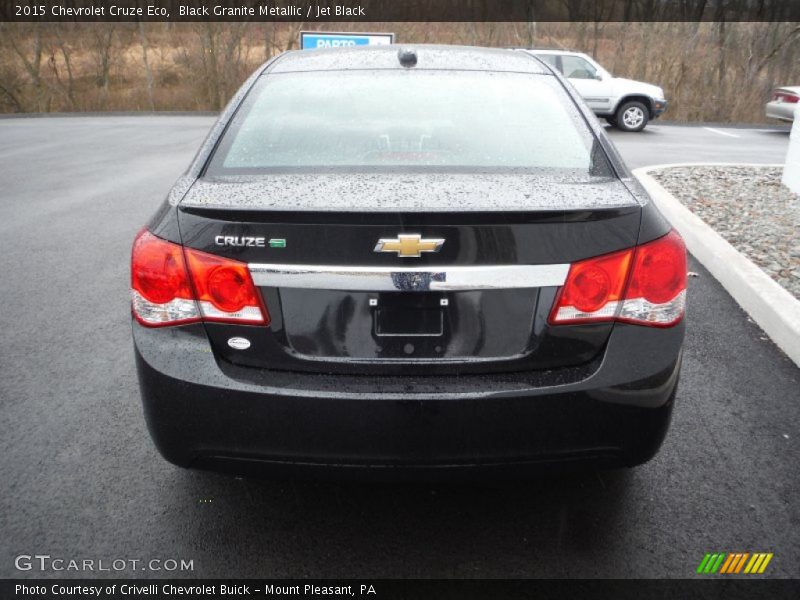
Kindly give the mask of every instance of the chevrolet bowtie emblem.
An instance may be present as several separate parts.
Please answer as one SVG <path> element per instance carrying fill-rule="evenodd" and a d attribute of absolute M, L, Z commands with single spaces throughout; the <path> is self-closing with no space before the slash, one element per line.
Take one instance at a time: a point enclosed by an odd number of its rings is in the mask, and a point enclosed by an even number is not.
<path fill-rule="evenodd" d="M 397 238 L 393 239 L 389 238 L 383 238 L 379 239 L 374 249 L 374 252 L 396 252 L 399 257 L 420 257 L 422 252 L 439 252 L 445 241 L 443 238 L 438 238 L 424 239 L 418 234 L 400 234 Z"/>

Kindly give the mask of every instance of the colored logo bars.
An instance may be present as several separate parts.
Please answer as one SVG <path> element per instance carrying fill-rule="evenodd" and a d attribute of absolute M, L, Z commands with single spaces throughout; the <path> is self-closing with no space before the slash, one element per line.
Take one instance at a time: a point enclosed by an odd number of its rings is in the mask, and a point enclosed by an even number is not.
<path fill-rule="evenodd" d="M 696 571 L 699 574 L 762 574 L 773 557 L 773 553 L 706 553 Z"/>

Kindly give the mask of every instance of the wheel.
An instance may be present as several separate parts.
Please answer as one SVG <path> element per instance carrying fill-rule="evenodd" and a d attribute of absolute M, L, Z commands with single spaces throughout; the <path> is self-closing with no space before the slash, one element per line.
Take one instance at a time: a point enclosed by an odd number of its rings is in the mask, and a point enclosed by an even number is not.
<path fill-rule="evenodd" d="M 617 126 L 617 122 L 615 117 L 606 117 L 605 119 L 607 123 L 613 127 L 615 127 Z"/>
<path fill-rule="evenodd" d="M 649 112 L 647 108 L 643 103 L 636 101 L 629 101 L 622 104 L 618 109 L 615 116 L 616 125 L 623 131 L 636 132 L 643 130 L 649 121 Z"/>

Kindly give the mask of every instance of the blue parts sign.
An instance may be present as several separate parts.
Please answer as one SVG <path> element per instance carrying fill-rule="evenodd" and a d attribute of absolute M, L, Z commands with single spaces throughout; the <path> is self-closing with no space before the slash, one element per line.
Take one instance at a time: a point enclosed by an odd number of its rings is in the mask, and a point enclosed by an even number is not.
<path fill-rule="evenodd" d="M 300 50 L 324 48 L 342 48 L 369 45 L 385 45 L 392 44 L 394 40 L 394 33 L 358 33 L 326 32 L 315 31 L 313 32 L 300 32 Z"/>

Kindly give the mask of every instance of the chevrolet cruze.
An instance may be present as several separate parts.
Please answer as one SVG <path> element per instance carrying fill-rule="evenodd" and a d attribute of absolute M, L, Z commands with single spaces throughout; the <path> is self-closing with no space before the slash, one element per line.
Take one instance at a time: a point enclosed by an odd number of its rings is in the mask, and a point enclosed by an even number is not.
<path fill-rule="evenodd" d="M 659 449 L 669 424 L 681 363 L 686 295 L 686 252 L 682 241 L 631 176 L 586 106 L 559 74 L 528 53 L 460 47 L 384 47 L 286 52 L 257 70 L 231 100 L 189 168 L 133 243 L 131 290 L 135 356 L 146 419 L 155 444 L 166 459 L 181 466 L 238 472 L 312 471 L 423 476 L 432 473 L 518 472 L 548 464 L 636 465 L 650 459 Z"/>

